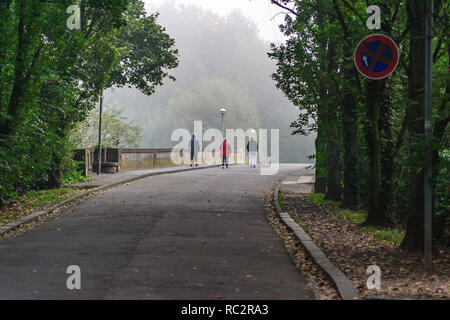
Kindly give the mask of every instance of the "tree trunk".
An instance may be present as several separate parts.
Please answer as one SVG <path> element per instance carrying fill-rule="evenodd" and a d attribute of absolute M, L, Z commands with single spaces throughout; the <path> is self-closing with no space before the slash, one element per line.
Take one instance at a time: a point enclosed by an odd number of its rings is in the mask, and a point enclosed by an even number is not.
<path fill-rule="evenodd" d="M 385 80 L 366 80 L 366 86 L 367 92 L 366 96 L 367 102 L 366 111 L 367 115 L 366 130 L 367 149 L 369 161 L 368 180 L 368 214 L 365 223 L 367 225 L 382 226 L 386 226 L 387 222 L 385 218 L 385 212 L 382 211 L 381 206 L 382 199 L 380 194 L 381 192 L 381 146 L 379 130 L 379 123 L 380 105 L 384 102 L 382 99 L 385 86 Z"/>
<path fill-rule="evenodd" d="M 48 175 L 47 189 L 56 189 L 61 187 L 62 186 L 61 173 L 61 168 L 60 163 L 61 162 L 53 164 L 56 166 L 53 169 L 49 170 Z"/>
<path fill-rule="evenodd" d="M 323 124 L 320 123 L 320 118 L 318 115 L 318 125 L 317 136 L 315 140 L 316 155 L 315 172 L 316 177 L 315 180 L 315 193 L 325 193 L 327 185 L 326 170 L 326 153 L 325 138 L 323 132 L 323 127 L 322 129 Z"/>
<path fill-rule="evenodd" d="M 344 152 L 344 182 L 343 199 L 341 205 L 344 208 L 353 208 L 357 206 L 358 202 L 358 172 L 357 149 L 358 144 L 357 140 L 358 126 L 357 103 L 357 95 L 355 91 L 360 85 L 357 76 L 355 68 L 349 60 L 343 67 L 343 75 L 344 85 L 342 89 L 343 93 L 343 97 L 342 102 L 343 106 L 342 119 L 343 132 Z M 340 9 L 337 1 L 333 0 L 332 4 L 336 14 L 336 18 L 342 28 L 344 33 L 343 52 L 343 57 L 348 59 L 353 56 L 354 50 L 351 40 L 351 34 Z"/>
<path fill-rule="evenodd" d="M 405 237 L 401 244 L 401 248 L 407 251 L 423 251 L 424 245 L 424 172 L 423 168 L 424 160 L 424 97 L 425 51 L 424 39 L 425 29 L 425 23 L 426 1 L 420 0 L 407 0 L 407 6 L 408 22 L 411 32 L 409 59 L 408 94 L 410 102 L 408 107 L 409 119 L 407 125 L 409 137 L 409 147 L 410 167 L 409 169 L 410 175 L 408 183 L 409 187 L 408 208 Z"/>
<path fill-rule="evenodd" d="M 326 95 L 326 84 L 323 75 L 326 71 L 325 51 L 321 51 L 318 53 L 319 65 L 321 75 L 319 79 L 319 102 L 317 106 L 317 137 L 315 141 L 316 153 L 316 169 L 315 192 L 318 193 L 326 193 L 328 181 L 327 180 L 327 160 L 328 156 L 326 142 L 327 144 L 327 106 L 324 102 Z M 324 17 L 319 10 L 317 13 L 317 21 L 319 29 L 323 29 L 325 21 Z M 327 36 L 321 35 L 319 39 L 320 47 L 325 48 L 327 41 Z M 319 0 L 318 5 L 322 7 L 322 3 Z"/>
<path fill-rule="evenodd" d="M 393 186 L 392 182 L 394 174 L 394 145 L 392 131 L 392 116 L 393 106 L 392 99 L 388 90 L 390 89 L 389 84 L 385 91 L 384 100 L 380 107 L 379 130 L 381 141 L 382 139 L 381 150 L 381 180 L 380 203 L 380 210 L 384 213 L 384 217 L 386 225 L 392 225 L 393 221 L 393 214 L 392 210 L 393 198 Z"/>
<path fill-rule="evenodd" d="M 57 124 L 56 133 L 59 139 L 54 142 L 54 146 L 52 154 L 52 162 L 53 166 L 48 170 L 48 175 L 47 188 L 50 189 L 61 188 L 62 184 L 62 179 L 61 181 L 63 159 L 66 154 L 65 146 L 64 143 L 67 136 L 66 132 L 69 130 L 66 127 L 68 126 L 67 122 L 64 116 L 60 115 L 59 118 L 59 123 Z"/>
<path fill-rule="evenodd" d="M 340 183 L 340 147 L 338 131 L 339 130 L 337 105 L 333 103 L 328 103 L 327 108 L 327 165 L 328 177 L 327 192 L 324 199 L 327 199 L 337 201 L 341 201 L 341 194 L 342 190 Z M 330 37 L 328 42 L 327 63 L 327 73 L 330 74 L 337 71 L 334 61 L 336 50 L 336 42 Z M 338 94 L 334 83 L 330 81 L 328 84 L 328 96 L 334 97 Z"/>
<path fill-rule="evenodd" d="M 357 106 L 355 93 L 353 92 L 354 88 L 350 88 L 344 88 L 342 124 L 343 124 L 344 157 L 344 185 L 342 207 L 347 208 L 353 208 L 357 206 L 358 202 L 358 189 L 357 185 L 358 181 L 357 143 L 358 116 L 356 110 Z M 354 66 L 352 65 L 347 67 L 344 78 L 349 84 L 354 84 L 355 82 Z M 350 51 L 344 50 L 348 53 Z"/>
<path fill-rule="evenodd" d="M 433 131 L 434 144 L 432 150 L 432 175 L 431 184 L 433 195 L 432 212 L 435 212 L 437 196 L 436 198 L 437 177 L 442 174 L 443 165 L 446 162 L 442 162 L 439 152 L 447 147 L 442 144 L 446 141 L 445 135 L 448 134 L 448 124 L 450 120 L 450 107 L 449 109 L 450 99 L 449 95 L 450 91 L 450 81 L 447 81 L 445 88 L 445 94 L 442 95 L 442 100 L 436 109 L 436 113 L 440 115 L 434 122 Z M 450 216 L 448 213 L 446 218 L 435 216 L 433 218 L 432 224 L 433 240 L 441 242 L 450 246 L 450 239 L 447 232 L 450 224 Z M 447 48 L 448 70 L 450 70 L 450 46 Z M 448 170 L 445 174 L 449 174 Z"/>
<path fill-rule="evenodd" d="M 25 27 L 25 8 L 26 4 L 24 0 L 21 0 L 18 5 L 18 15 L 17 38 L 17 46 L 14 64 L 13 86 L 6 110 L 7 117 L 4 120 L 0 127 L 0 137 L 4 138 L 2 143 L 5 144 L 7 140 L 7 136 L 11 134 L 15 126 L 19 112 L 20 100 L 23 94 L 24 88 L 25 68 L 26 61 L 27 45 Z"/>

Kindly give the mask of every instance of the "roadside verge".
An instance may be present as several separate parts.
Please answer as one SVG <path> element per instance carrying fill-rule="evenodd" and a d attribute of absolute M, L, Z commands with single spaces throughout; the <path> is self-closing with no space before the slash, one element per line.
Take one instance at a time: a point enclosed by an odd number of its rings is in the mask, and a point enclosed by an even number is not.
<path fill-rule="evenodd" d="M 288 213 L 283 211 L 278 202 L 279 194 L 279 184 L 278 182 L 273 195 L 273 203 L 277 213 L 285 225 L 291 229 L 301 244 L 315 262 L 327 275 L 336 287 L 337 290 L 340 296 L 343 300 L 359 300 L 360 298 L 359 294 L 353 284 L 345 275 L 342 271 L 333 264 L 330 261 L 320 248 L 316 245 L 302 227 L 295 222 L 289 215 Z"/>

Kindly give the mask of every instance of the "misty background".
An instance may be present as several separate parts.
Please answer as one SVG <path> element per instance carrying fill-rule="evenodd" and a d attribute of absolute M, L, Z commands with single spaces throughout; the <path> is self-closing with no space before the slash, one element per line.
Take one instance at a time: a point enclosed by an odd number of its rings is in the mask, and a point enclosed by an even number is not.
<path fill-rule="evenodd" d="M 275 63 L 267 57 L 267 53 L 270 49 L 270 42 L 262 39 L 259 34 L 257 25 L 237 9 L 233 10 L 226 15 L 219 15 L 210 10 L 193 5 L 174 5 L 173 1 L 151 7 L 148 13 L 159 12 L 158 21 L 175 41 L 175 45 L 179 52 L 180 65 L 170 73 L 175 76 L 176 81 L 166 80 L 164 86 L 158 88 L 153 95 L 147 97 L 134 88 L 114 88 L 105 92 L 106 108 L 114 106 L 134 125 L 140 128 L 143 136 L 139 147 L 144 148 L 173 147 L 177 142 L 170 142 L 171 132 L 178 128 L 185 128 L 192 132 L 194 120 L 203 120 L 203 131 L 209 128 L 221 128 L 220 108 L 226 108 L 225 128 L 257 129 L 262 128 L 280 130 L 280 162 L 313 162 L 308 157 L 314 153 L 314 136 L 291 136 L 290 123 L 296 119 L 299 113 L 298 109 L 292 105 L 280 90 L 276 89 L 275 83 L 270 77 L 275 70 Z"/>

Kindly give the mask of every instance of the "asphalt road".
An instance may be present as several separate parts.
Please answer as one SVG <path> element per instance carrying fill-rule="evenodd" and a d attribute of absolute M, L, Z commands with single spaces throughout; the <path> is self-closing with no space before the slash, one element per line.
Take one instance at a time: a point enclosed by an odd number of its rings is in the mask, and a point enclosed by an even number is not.
<path fill-rule="evenodd" d="M 90 198 L 70 208 L 58 216 L 21 235 L 0 241 L 0 299 L 238 299 L 314 299 L 313 291 L 305 289 L 306 279 L 296 268 L 277 235 L 265 219 L 265 196 L 277 178 L 290 174 L 305 174 L 305 165 L 283 165 L 277 176 L 261 176 L 259 170 L 241 166 L 233 166 L 228 169 L 214 168 L 150 177 Z M 81 290 L 69 290 L 65 284 L 70 275 L 65 272 L 69 265 L 78 265 L 81 271 Z"/>

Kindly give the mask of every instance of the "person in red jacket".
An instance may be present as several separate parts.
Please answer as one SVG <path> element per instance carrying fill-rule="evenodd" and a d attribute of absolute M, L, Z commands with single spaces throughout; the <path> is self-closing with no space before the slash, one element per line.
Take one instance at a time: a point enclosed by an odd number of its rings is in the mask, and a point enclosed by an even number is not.
<path fill-rule="evenodd" d="M 231 153 L 231 147 L 226 138 L 225 137 L 220 147 L 220 155 L 222 158 L 222 169 L 224 169 L 224 166 L 225 164 L 227 169 L 228 167 L 228 159 Z"/>

